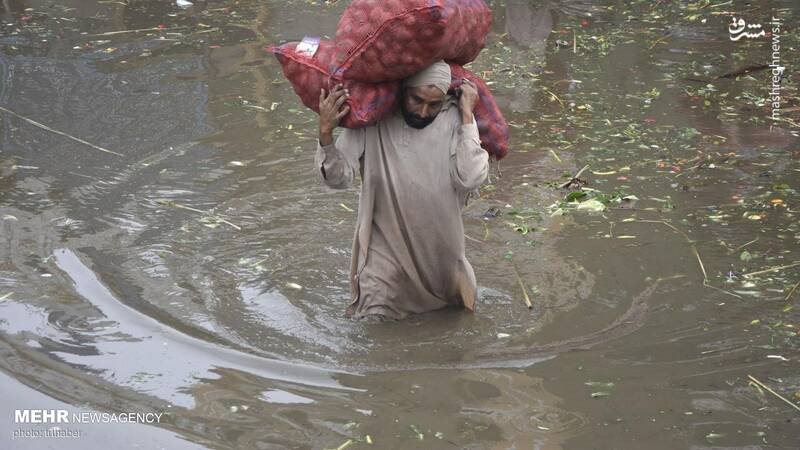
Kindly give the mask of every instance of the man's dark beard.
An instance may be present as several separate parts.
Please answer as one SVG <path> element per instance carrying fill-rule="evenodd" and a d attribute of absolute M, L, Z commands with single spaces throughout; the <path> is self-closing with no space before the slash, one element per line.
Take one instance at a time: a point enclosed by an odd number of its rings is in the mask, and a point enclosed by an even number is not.
<path fill-rule="evenodd" d="M 401 109 L 405 122 L 411 127 L 416 129 L 420 129 L 424 128 L 434 121 L 436 117 L 435 115 L 428 118 L 424 118 L 414 113 L 407 111 L 405 107 L 404 102 L 401 102 Z"/>

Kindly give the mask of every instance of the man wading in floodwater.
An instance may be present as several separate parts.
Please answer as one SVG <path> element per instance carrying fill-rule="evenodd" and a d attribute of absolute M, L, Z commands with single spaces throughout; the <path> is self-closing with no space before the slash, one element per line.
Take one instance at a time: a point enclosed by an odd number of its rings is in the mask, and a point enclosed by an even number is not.
<path fill-rule="evenodd" d="M 446 94 L 452 79 L 449 66 L 440 61 L 405 80 L 399 104 L 391 114 L 373 126 L 361 129 L 344 129 L 334 144 L 332 132 L 350 109 L 344 102 L 349 94 L 339 85 L 328 94 L 323 89 L 320 94 L 320 134 L 315 157 L 316 172 L 321 180 L 331 188 L 342 189 L 351 186 L 358 167 L 362 180 L 350 273 L 352 300 L 345 315 L 358 318 L 375 315 L 382 319 L 401 319 L 412 313 L 419 313 L 458 304 L 473 312 L 476 300 L 476 281 L 473 269 L 465 256 L 462 210 L 471 194 L 477 196 L 479 187 L 488 177 L 488 153 L 481 148 L 473 111 L 478 95 L 474 83 L 464 79 L 458 98 Z"/>

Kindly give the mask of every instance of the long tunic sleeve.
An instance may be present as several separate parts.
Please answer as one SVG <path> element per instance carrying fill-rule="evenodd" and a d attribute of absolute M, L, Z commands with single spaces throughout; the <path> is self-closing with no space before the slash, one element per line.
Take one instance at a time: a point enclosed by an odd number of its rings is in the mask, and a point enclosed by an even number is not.
<path fill-rule="evenodd" d="M 364 152 L 365 142 L 363 129 L 344 129 L 332 145 L 322 146 L 317 140 L 317 150 L 315 156 L 315 170 L 317 178 L 326 185 L 334 189 L 344 189 L 352 186 L 355 179 L 356 172 L 359 168 L 359 161 Z"/>
<path fill-rule="evenodd" d="M 480 145 L 480 140 L 477 125 L 473 116 L 472 124 L 463 124 L 458 128 L 457 137 L 457 143 L 451 155 L 450 175 L 453 187 L 462 192 L 471 192 L 476 190 L 487 180 L 489 171 L 488 154 Z"/>

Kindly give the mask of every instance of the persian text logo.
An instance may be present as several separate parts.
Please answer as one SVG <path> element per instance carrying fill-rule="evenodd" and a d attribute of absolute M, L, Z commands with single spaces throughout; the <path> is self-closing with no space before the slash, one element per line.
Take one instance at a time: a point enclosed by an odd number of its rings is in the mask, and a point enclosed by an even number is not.
<path fill-rule="evenodd" d="M 735 16 L 734 16 L 731 23 L 728 28 L 730 36 L 730 40 L 737 41 L 743 37 L 754 38 L 766 35 L 763 29 L 761 24 L 747 24 L 744 19 L 740 18 L 737 20 Z"/>

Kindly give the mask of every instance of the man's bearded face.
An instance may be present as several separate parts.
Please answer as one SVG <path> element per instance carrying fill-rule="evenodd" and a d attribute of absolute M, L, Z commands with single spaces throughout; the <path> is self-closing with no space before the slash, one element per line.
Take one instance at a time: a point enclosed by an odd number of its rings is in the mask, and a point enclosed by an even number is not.
<path fill-rule="evenodd" d="M 403 94 L 403 100 L 401 104 L 401 108 L 404 119 L 409 126 L 417 129 L 421 129 L 433 122 L 443 106 L 445 95 L 442 91 L 434 86 L 407 87 Z"/>

